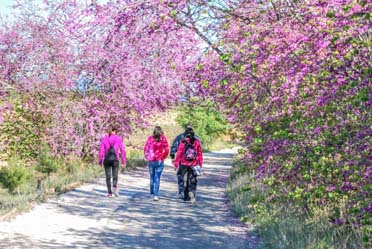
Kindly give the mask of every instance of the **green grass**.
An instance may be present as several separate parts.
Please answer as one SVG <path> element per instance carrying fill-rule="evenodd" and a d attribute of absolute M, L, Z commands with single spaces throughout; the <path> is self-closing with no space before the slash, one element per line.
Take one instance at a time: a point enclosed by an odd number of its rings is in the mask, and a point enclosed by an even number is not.
<path fill-rule="evenodd" d="M 306 212 L 302 205 L 283 200 L 279 200 L 275 202 L 268 202 L 268 189 L 255 181 L 253 174 L 247 167 L 240 163 L 236 162 L 229 182 L 226 191 L 231 200 L 232 207 L 236 213 L 240 216 L 242 221 L 251 223 L 255 226 L 255 230 L 261 238 L 263 242 L 263 248 L 288 249 L 295 249 L 299 248 L 308 249 L 353 249 L 368 248 L 368 245 L 362 243 L 362 232 L 349 225 L 335 226 L 328 221 L 329 213 L 328 208 L 324 206 L 316 207 L 312 207 L 312 214 Z M 342 202 L 339 207 L 342 208 Z"/>
<path fill-rule="evenodd" d="M 36 171 L 34 166 L 28 166 L 28 170 L 30 170 L 32 177 L 19 187 L 17 193 L 9 193 L 6 189 L 0 188 L 0 215 L 4 215 L 24 210 L 26 210 L 32 203 L 44 201 L 48 196 L 61 194 L 74 188 L 85 182 L 89 182 L 95 178 L 105 175 L 103 169 L 97 165 L 88 163 L 79 158 L 61 158 L 59 159 L 50 157 L 50 160 L 54 160 L 54 162 L 57 166 L 57 171 L 50 174 L 49 179 L 47 175 Z M 129 171 L 138 167 L 144 167 L 148 164 L 143 159 L 143 148 L 148 137 L 152 135 L 153 129 L 155 125 L 160 125 L 162 128 L 170 146 L 176 136 L 183 132 L 183 128 L 176 123 L 176 114 L 173 110 L 169 112 L 155 117 L 152 122 L 154 125 L 146 129 L 137 129 L 126 141 L 127 164 L 124 171 Z M 232 146 L 226 137 L 218 140 L 212 145 L 213 151 Z M 38 189 L 38 180 L 42 182 Z"/>
<path fill-rule="evenodd" d="M 62 172 L 50 175 L 49 179 L 44 176 L 42 180 L 38 175 L 34 175 L 34 177 L 28 181 L 19 188 L 19 193 L 15 194 L 10 193 L 4 189 L 0 189 L 0 215 L 6 215 L 7 213 L 11 213 L 15 211 L 21 211 L 26 209 L 33 203 L 42 201 L 51 195 L 57 195 L 72 189 L 76 187 L 80 184 L 86 182 L 103 175 L 103 170 L 96 165 L 89 165 L 87 164 L 77 169 L 72 173 Z M 38 188 L 38 179 L 42 181 L 39 190 Z"/>
<path fill-rule="evenodd" d="M 81 184 L 87 182 L 104 175 L 103 169 L 97 165 L 88 163 L 79 158 L 56 158 L 50 157 L 49 159 L 55 164 L 57 168 L 56 172 L 50 174 L 49 178 L 44 174 L 36 171 L 36 166 L 29 165 L 27 169 L 32 176 L 25 182 L 21 186 L 17 187 L 17 191 L 10 191 L 0 187 L 0 215 L 4 215 L 20 211 L 25 210 L 33 203 L 42 201 L 52 195 L 57 195 L 75 188 Z M 147 129 L 139 129 L 134 132 L 126 142 L 127 162 L 125 171 L 129 171 L 137 167 L 143 167 L 148 164 L 143 159 L 143 147 L 147 139 L 152 133 L 154 126 Z M 171 111 L 153 118 L 153 124 L 161 125 L 170 143 L 172 142 L 174 137 L 180 133 L 182 129 L 175 121 L 176 114 Z M 14 162 L 21 163 L 25 163 L 16 158 Z M 40 180 L 40 188 L 37 187 Z"/>

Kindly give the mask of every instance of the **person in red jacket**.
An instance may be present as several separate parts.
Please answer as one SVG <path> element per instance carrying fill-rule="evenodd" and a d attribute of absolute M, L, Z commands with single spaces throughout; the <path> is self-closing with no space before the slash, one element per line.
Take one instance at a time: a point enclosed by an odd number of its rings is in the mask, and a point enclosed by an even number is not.
<path fill-rule="evenodd" d="M 180 192 L 184 194 L 183 199 L 185 201 L 189 199 L 193 204 L 196 202 L 195 195 L 196 197 L 197 179 L 197 175 L 194 173 L 192 168 L 199 165 L 201 168 L 203 163 L 203 157 L 201 145 L 199 140 L 195 139 L 195 135 L 193 129 L 188 128 L 185 132 L 185 139 L 179 144 L 174 164 L 175 170 L 177 170 L 184 180 L 183 182 L 183 186 L 179 186 L 184 189 Z"/>
<path fill-rule="evenodd" d="M 153 132 L 153 135 L 148 138 L 144 148 L 144 155 L 145 159 L 149 162 L 148 166 L 150 175 L 150 195 L 154 197 L 154 201 L 159 201 L 159 195 L 160 179 L 164 166 L 164 161 L 167 157 L 169 152 L 169 146 L 166 138 L 163 133 L 161 126 L 156 126 Z"/>

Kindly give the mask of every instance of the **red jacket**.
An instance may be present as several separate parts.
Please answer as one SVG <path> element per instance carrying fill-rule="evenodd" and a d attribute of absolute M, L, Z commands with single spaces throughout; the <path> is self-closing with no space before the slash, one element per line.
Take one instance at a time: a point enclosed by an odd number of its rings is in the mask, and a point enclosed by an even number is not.
<path fill-rule="evenodd" d="M 195 160 L 191 161 L 187 161 L 184 156 L 185 149 L 185 145 L 184 142 L 180 142 L 176 155 L 175 161 L 174 163 L 174 167 L 177 168 L 181 165 L 186 166 L 194 166 L 199 165 L 201 168 L 203 163 L 203 158 L 201 145 L 199 140 L 195 139 L 194 143 L 193 145 L 197 153 L 197 156 Z M 187 137 L 186 140 L 189 144 L 190 140 L 189 137 L 188 139 Z"/>
<path fill-rule="evenodd" d="M 165 158 L 167 158 L 169 151 L 169 146 L 166 138 L 163 134 L 157 142 L 153 137 L 154 136 L 150 136 L 147 141 L 144 148 L 144 156 L 146 160 L 151 161 L 164 161 Z"/>

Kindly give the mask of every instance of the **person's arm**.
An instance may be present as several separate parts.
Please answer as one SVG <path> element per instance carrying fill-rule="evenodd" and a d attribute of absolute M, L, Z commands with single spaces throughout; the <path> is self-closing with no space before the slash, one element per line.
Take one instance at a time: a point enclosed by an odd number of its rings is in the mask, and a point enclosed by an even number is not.
<path fill-rule="evenodd" d="M 165 160 L 167 158 L 169 151 L 169 145 L 167 140 L 165 136 L 162 138 L 164 138 L 162 142 L 163 143 L 162 147 L 164 148 L 163 155 L 162 159 Z"/>
<path fill-rule="evenodd" d="M 124 168 L 126 165 L 126 153 L 124 145 L 122 139 L 120 139 L 119 147 L 121 152 L 121 158 L 123 166 Z"/>
<path fill-rule="evenodd" d="M 175 154 L 176 156 L 177 151 L 181 138 L 182 134 L 181 134 L 177 136 L 174 140 L 171 147 L 170 151 L 170 155 L 171 159 L 175 159 Z"/>
<path fill-rule="evenodd" d="M 184 145 L 183 143 L 179 143 L 178 149 L 176 155 L 175 159 L 174 166 L 176 169 L 179 167 L 181 160 L 181 159 L 183 155 Z"/>
<path fill-rule="evenodd" d="M 150 144 L 150 138 L 152 137 L 148 137 L 148 138 L 144 147 L 144 151 L 143 149 L 144 154 L 144 158 L 145 160 L 149 160 L 148 155 L 149 148 Z"/>
<path fill-rule="evenodd" d="M 98 162 L 100 166 L 102 166 L 104 155 L 105 154 L 104 147 L 104 138 L 102 138 L 101 141 L 99 152 Z"/>

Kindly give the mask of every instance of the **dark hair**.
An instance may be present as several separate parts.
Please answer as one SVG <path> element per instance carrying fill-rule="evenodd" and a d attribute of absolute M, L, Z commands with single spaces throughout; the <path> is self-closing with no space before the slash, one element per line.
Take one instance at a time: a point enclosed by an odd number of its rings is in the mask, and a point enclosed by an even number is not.
<path fill-rule="evenodd" d="M 157 141 L 159 141 L 161 136 L 162 134 L 163 136 L 163 131 L 161 127 L 159 126 L 155 126 L 153 133 L 153 138 Z"/>
<path fill-rule="evenodd" d="M 112 133 L 117 131 L 117 127 L 114 125 L 110 125 L 107 130 L 108 134 L 111 135 L 112 135 Z"/>
<path fill-rule="evenodd" d="M 195 139 L 195 134 L 192 128 L 187 128 L 184 134 L 185 139 L 186 138 L 190 138 L 190 142 L 193 143 L 194 143 Z"/>
<path fill-rule="evenodd" d="M 190 129 L 188 128 L 193 129 L 193 127 L 191 123 L 186 123 L 184 126 L 185 130 Z"/>

